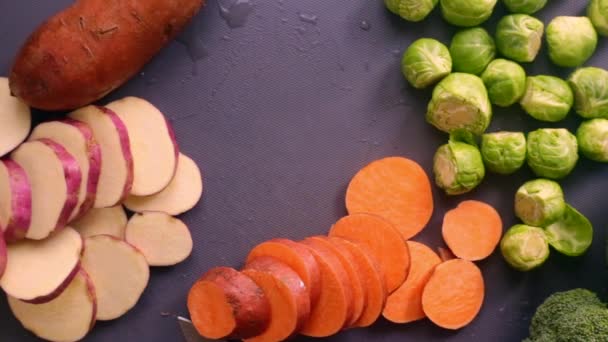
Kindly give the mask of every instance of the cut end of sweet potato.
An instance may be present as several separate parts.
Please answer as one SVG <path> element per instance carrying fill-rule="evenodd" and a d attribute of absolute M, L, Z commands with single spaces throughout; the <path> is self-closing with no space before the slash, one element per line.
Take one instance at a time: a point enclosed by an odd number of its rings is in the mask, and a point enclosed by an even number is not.
<path fill-rule="evenodd" d="M 7 261 L 7 247 L 6 242 L 3 235 L 0 234 L 0 279 L 1 279 L 6 269 Z"/>
<path fill-rule="evenodd" d="M 43 304 L 30 304 L 8 295 L 8 303 L 15 317 L 25 328 L 40 338 L 51 341 L 78 341 L 85 337 L 92 328 L 95 322 L 96 308 L 96 298 L 94 288 L 86 272 L 80 269 L 59 296 L 51 301 Z"/>
<path fill-rule="evenodd" d="M 2 108 L 2 115 L 0 115 L 0 158 L 10 152 L 26 139 L 31 127 L 31 112 L 29 107 L 21 100 L 11 95 L 8 79 L 4 77 L 0 77 L 0 108 Z"/>
<path fill-rule="evenodd" d="M 57 297 L 69 283 L 77 272 L 80 256 L 83 246 L 83 242 L 79 234 L 71 228 L 67 227 L 42 241 L 23 240 L 8 246 L 7 251 L 7 265 L 4 275 L 0 280 L 0 285 L 8 295 L 20 300 L 35 303 L 41 303 L 49 301 Z"/>
<path fill-rule="evenodd" d="M 154 106 L 146 100 L 135 97 L 126 97 L 109 104 L 105 107 L 115 112 L 125 124 L 129 137 L 133 159 L 134 171 L 133 185 L 130 194 L 137 196 L 148 196 L 159 192 L 166 188 L 174 176 L 178 163 L 178 153 L 177 144 L 172 134 L 172 130 L 162 113 Z"/>
<path fill-rule="evenodd" d="M 181 262 L 189 256 L 193 247 L 193 241 L 188 227 L 180 220 L 162 212 L 146 212 L 139 214 L 135 214 L 128 222 L 125 233 L 125 240 L 139 250 L 144 256 L 150 266 L 170 266 Z"/>
<path fill-rule="evenodd" d="M 180 154 L 178 160 L 178 165 L 175 175 L 167 187 L 159 193 L 148 196 L 137 196 L 131 195 L 124 201 L 124 205 L 130 210 L 135 212 L 154 211 L 162 211 L 174 216 L 179 215 L 193 208 L 199 201 L 202 195 L 203 189 L 203 185 L 201 173 L 195 162 L 187 156 Z"/>
<path fill-rule="evenodd" d="M 89 275 L 96 290 L 98 306 L 97 320 L 110 320 L 120 317 L 134 307 L 148 284 L 149 276 L 149 267 L 143 255 L 135 248 L 126 242 L 109 235 L 99 235 L 85 239 L 85 249 L 82 256 L 81 266 Z"/>
<path fill-rule="evenodd" d="M 258 336 L 266 330 L 270 321 L 270 305 L 262 289 L 250 278 L 242 273 L 227 267 L 218 267 L 209 271 L 193 285 L 188 296 L 188 309 L 193 323 L 198 332 L 204 337 L 212 339 L 244 339 Z"/>
<path fill-rule="evenodd" d="M 89 210 L 86 214 L 70 224 L 74 228 L 78 231 L 83 238 L 99 235 L 110 235 L 120 239 L 124 239 L 127 222 L 127 215 L 121 204 L 113 207 L 93 209 Z"/>
<path fill-rule="evenodd" d="M 31 223 L 31 212 L 32 208 L 31 187 L 26 172 L 17 163 L 10 159 L 0 159 L 0 228 L 3 232 L 4 237 L 7 242 L 13 242 L 24 238 Z"/>

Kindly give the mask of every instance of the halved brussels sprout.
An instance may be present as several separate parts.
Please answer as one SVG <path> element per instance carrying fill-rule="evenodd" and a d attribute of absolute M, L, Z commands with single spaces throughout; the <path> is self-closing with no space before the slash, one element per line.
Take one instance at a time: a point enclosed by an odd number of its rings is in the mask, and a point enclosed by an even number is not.
<path fill-rule="evenodd" d="M 588 9 L 587 14 L 599 35 L 608 36 L 608 0 L 591 0 Z"/>
<path fill-rule="evenodd" d="M 596 49 L 598 40 L 597 34 L 589 18 L 585 17 L 560 16 L 553 19 L 549 24 L 547 28 L 547 39 L 549 56 L 553 63 L 559 66 L 566 67 L 577 67 L 582 65 L 592 56 Z"/>
<path fill-rule="evenodd" d="M 503 2 L 510 12 L 515 13 L 532 14 L 542 9 L 546 4 L 548 0 L 503 0 Z"/>
<path fill-rule="evenodd" d="M 476 135 L 481 135 L 487 128 L 490 123 L 492 116 L 492 110 L 483 81 L 478 77 L 474 75 L 463 73 L 452 73 L 438 83 L 433 92 L 432 98 L 428 106 L 426 117 L 427 121 L 438 129 L 448 133 L 458 130 L 466 130 Z"/>
<path fill-rule="evenodd" d="M 506 262 L 514 268 L 520 271 L 529 271 L 543 264 L 547 259 L 550 252 L 545 231 L 541 228 L 520 224 L 510 228 L 503 237 L 500 243 L 501 252 Z"/>
<path fill-rule="evenodd" d="M 515 213 L 525 224 L 540 227 L 544 227 L 556 221 L 563 216 L 566 208 L 566 204 L 561 186 L 557 182 L 546 179 L 536 179 L 525 183 L 517 191 L 515 197 Z"/>
<path fill-rule="evenodd" d="M 480 184 L 485 175 L 485 171 L 481 155 L 477 147 L 463 142 L 450 140 L 447 144 L 440 146 L 434 157 L 434 164 L 433 169 L 437 186 L 443 189 L 449 195 L 456 195 L 465 193 L 470 191 Z"/>
<path fill-rule="evenodd" d="M 417 40 L 410 45 L 404 54 L 401 62 L 402 72 L 410 84 L 416 88 L 424 88 L 433 84 L 450 74 L 452 67 L 452 60 L 448 48 L 440 42 L 434 39 L 427 38 L 423 38 Z"/>
<path fill-rule="evenodd" d="M 545 128 L 536 130 L 529 133 L 527 139 L 527 160 L 528 164 L 534 173 L 539 177 L 554 179 L 561 179 L 568 175 L 574 168 L 578 160 L 578 146 L 576 137 L 567 130 L 562 128 L 554 129 Z"/>
<path fill-rule="evenodd" d="M 597 67 L 585 67 L 577 70 L 570 76 L 569 83 L 574 93 L 575 98 L 574 105 L 577 113 L 584 118 L 608 118 L 608 71 Z"/>
<path fill-rule="evenodd" d="M 494 133 L 487 133 L 482 136 L 481 152 L 482 158 L 487 169 L 495 173 L 502 174 L 510 174 L 515 172 L 524 164 L 526 157 L 526 142 L 525 135 L 521 132 L 496 132 Z"/>
<path fill-rule="evenodd" d="M 543 75 L 527 77 L 526 82 L 526 90 L 524 95 L 520 101 L 521 106 L 529 115 L 538 120 L 549 122 L 557 122 L 563 120 L 569 113 L 574 101 L 574 96 L 572 91 L 567 82 L 557 77 Z"/>
<path fill-rule="evenodd" d="M 608 162 L 608 119 L 599 118 L 597 119 L 593 119 L 582 123 L 577 130 L 577 136 L 580 152 L 589 159 L 600 162 Z"/>
<path fill-rule="evenodd" d="M 499 21 L 496 31 L 496 43 L 498 51 L 507 58 L 520 62 L 532 62 L 536 57 L 540 49 L 542 42 L 542 38 L 544 30 L 544 24 L 539 20 L 531 16 L 524 14 L 514 14 L 505 16 Z"/>
<path fill-rule="evenodd" d="M 497 0 L 440 0 L 441 9 L 444 19 L 449 23 L 456 26 L 469 27 L 477 26 L 486 21 L 491 15 L 496 4 Z"/>
<path fill-rule="evenodd" d="M 558 220 L 545 228 L 548 243 L 561 253 L 570 256 L 578 256 L 583 254 L 591 245 L 593 238 L 593 228 L 591 223 L 585 216 L 569 205 L 567 205 L 563 216 Z"/>
<path fill-rule="evenodd" d="M 454 71 L 469 73 L 477 75 L 481 74 L 490 62 L 494 59 L 496 50 L 494 40 L 485 29 L 478 27 L 461 30 L 453 36 L 449 50 L 452 58 Z"/>
<path fill-rule="evenodd" d="M 489 64 L 481 76 L 482 79 L 487 89 L 490 102 L 498 106 L 507 107 L 519 101 L 523 95 L 526 87 L 526 74 L 524 69 L 517 63 L 503 59 L 496 59 Z"/>
<path fill-rule="evenodd" d="M 409 21 L 416 22 L 421 21 L 427 17 L 437 4 L 439 0 L 385 0 L 385 4 L 388 9 L 392 12 L 398 15 L 404 19 Z"/>

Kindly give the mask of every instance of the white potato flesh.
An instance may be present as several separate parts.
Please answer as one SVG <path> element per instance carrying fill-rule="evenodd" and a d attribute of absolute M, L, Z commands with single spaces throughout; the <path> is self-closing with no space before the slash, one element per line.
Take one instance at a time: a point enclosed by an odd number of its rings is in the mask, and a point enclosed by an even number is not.
<path fill-rule="evenodd" d="M 193 208 L 201 198 L 203 190 L 203 183 L 200 170 L 195 162 L 190 158 L 180 153 L 178 160 L 178 165 L 176 173 L 174 177 L 167 187 L 159 193 L 148 196 L 137 196 L 131 195 L 124 201 L 124 205 L 130 210 L 135 212 L 154 211 L 161 211 L 174 216 L 179 215 Z"/>
<path fill-rule="evenodd" d="M 121 204 L 113 207 L 92 209 L 83 216 L 70 224 L 73 227 L 80 233 L 83 238 L 99 235 L 110 235 L 124 240 L 124 235 L 127 222 L 127 215 Z"/>
<path fill-rule="evenodd" d="M 87 123 L 93 132 L 94 136 L 100 147 L 102 160 L 101 167 L 94 206 L 96 208 L 111 207 L 121 202 L 124 197 L 130 192 L 132 181 L 133 169 L 129 137 L 125 126 L 118 116 L 112 112 L 106 111 L 102 108 L 94 106 L 88 106 L 77 110 L 69 114 L 70 118 Z"/>
<path fill-rule="evenodd" d="M 64 342 L 78 341 L 85 337 L 94 325 L 96 313 L 96 299 L 94 287 L 89 277 L 85 271 L 80 269 L 61 295 L 49 302 L 42 304 L 31 304 L 12 297 L 8 295 L 8 303 L 15 317 L 25 328 L 40 338 L 51 341 Z"/>
<path fill-rule="evenodd" d="M 4 275 L 0 280 L 0 285 L 5 292 L 12 297 L 25 301 L 36 303 L 44 303 L 56 298 L 64 290 L 76 273 L 83 245 L 83 240 L 73 228 L 67 227 L 42 241 L 24 240 L 11 244 L 7 248 L 7 265 Z"/>
<path fill-rule="evenodd" d="M 101 164 L 101 154 L 99 146 L 95 140 L 91 131 L 86 123 L 74 120 L 68 119 L 64 121 L 53 121 L 42 123 L 35 128 L 30 136 L 29 140 L 36 140 L 42 138 L 48 138 L 62 145 L 77 161 L 81 171 L 81 182 L 79 187 L 78 202 L 76 207 L 69 218 L 70 221 L 89 210 L 94 202 L 98 183 Z"/>
<path fill-rule="evenodd" d="M 44 239 L 54 230 L 63 228 L 66 224 L 77 203 L 81 174 L 76 160 L 64 149 L 51 141 L 38 140 L 24 143 L 11 154 L 11 158 L 23 168 L 30 182 L 32 199 L 32 209 L 30 225 L 27 231 L 26 238 L 38 240 Z"/>
<path fill-rule="evenodd" d="M 191 253 L 193 246 L 192 238 L 188 227 L 180 220 L 162 212 L 145 212 L 140 214 L 135 214 L 128 222 L 125 234 L 125 240 L 137 248 L 144 256 L 150 266 L 170 266 L 181 262 L 187 258 Z"/>
<path fill-rule="evenodd" d="M 148 196 L 159 192 L 165 188 L 174 176 L 178 161 L 178 150 L 171 127 L 161 112 L 154 106 L 145 100 L 135 97 L 127 97 L 108 104 L 106 107 L 115 112 L 121 119 L 127 128 L 130 141 L 134 168 L 133 186 L 130 194 L 138 196 Z"/>
<path fill-rule="evenodd" d="M 25 103 L 10 94 L 8 78 L 0 77 L 0 157 L 5 155 L 10 152 L 26 139 L 31 127 L 31 113 L 30 109 Z"/>
<path fill-rule="evenodd" d="M 124 241 L 108 235 L 98 235 L 85 239 L 85 247 L 81 263 L 82 267 L 90 276 L 96 290 L 98 305 L 97 319 L 103 321 L 110 320 L 118 318 L 134 307 L 143 293 L 149 281 L 149 267 L 144 256 L 133 246 Z"/>

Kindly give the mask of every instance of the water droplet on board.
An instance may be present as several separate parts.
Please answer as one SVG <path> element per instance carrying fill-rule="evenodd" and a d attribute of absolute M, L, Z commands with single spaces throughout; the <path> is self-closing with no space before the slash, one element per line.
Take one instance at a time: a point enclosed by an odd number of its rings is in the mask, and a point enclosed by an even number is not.
<path fill-rule="evenodd" d="M 288 22 L 288 19 L 286 18 L 281 18 L 281 22 L 285 24 L 286 23 Z"/>
<path fill-rule="evenodd" d="M 371 28 L 371 24 L 366 20 L 362 20 L 360 23 L 360 28 L 365 31 L 369 31 Z"/>
<path fill-rule="evenodd" d="M 401 53 L 402 52 L 398 49 L 394 49 L 393 48 L 392 53 L 395 57 L 400 57 Z"/>
<path fill-rule="evenodd" d="M 300 21 L 314 25 L 316 25 L 318 21 L 318 16 L 313 14 L 305 13 L 300 12 L 299 14 L 298 12 L 298 16 L 300 20 Z"/>
<path fill-rule="evenodd" d="M 219 8 L 221 17 L 225 20 L 229 27 L 234 28 L 241 27 L 245 25 L 247 19 L 254 9 L 254 3 L 250 0 L 219 0 Z"/>
<path fill-rule="evenodd" d="M 298 33 L 300 34 L 304 34 L 306 32 L 306 28 L 302 26 L 299 26 L 295 28 Z"/>
<path fill-rule="evenodd" d="M 202 40 L 198 35 L 195 29 L 187 29 L 184 33 L 177 38 L 177 42 L 178 42 L 185 46 L 188 54 L 193 63 L 192 75 L 198 75 L 197 61 L 202 59 L 208 56 L 208 51 Z"/>

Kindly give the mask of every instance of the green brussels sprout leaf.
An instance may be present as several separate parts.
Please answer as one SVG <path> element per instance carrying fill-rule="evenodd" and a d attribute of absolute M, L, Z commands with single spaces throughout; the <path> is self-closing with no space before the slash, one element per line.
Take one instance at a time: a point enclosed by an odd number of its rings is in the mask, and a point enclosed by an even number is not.
<path fill-rule="evenodd" d="M 526 74 L 524 69 L 517 63 L 503 59 L 496 59 L 490 63 L 482 74 L 481 77 L 487 89 L 489 98 L 491 103 L 501 107 L 507 107 L 515 103 L 521 99 L 524 94 L 526 86 Z"/>
<path fill-rule="evenodd" d="M 454 71 L 468 73 L 478 75 L 482 73 L 490 62 L 494 59 L 496 51 L 494 40 L 485 29 L 478 27 L 461 30 L 453 36 L 449 50 L 452 58 Z"/>
<path fill-rule="evenodd" d="M 450 133 L 450 136 L 449 140 L 455 142 L 461 142 L 478 147 L 477 141 L 476 140 L 476 136 L 474 135 L 469 131 L 461 129 L 457 129 Z"/>
<path fill-rule="evenodd" d="M 521 106 L 529 115 L 538 120 L 549 122 L 557 122 L 563 120 L 569 113 L 574 101 L 574 96 L 572 91 L 567 82 L 557 77 L 542 75 L 540 76 L 531 76 L 527 78 L 525 94 L 520 101 Z"/>
<path fill-rule="evenodd" d="M 418 22 L 424 20 L 434 8 L 437 4 L 439 0 L 385 0 L 385 4 L 388 9 L 392 12 L 398 15 L 404 19 L 413 22 Z"/>
<path fill-rule="evenodd" d="M 608 0 L 591 0 L 590 5 L 589 3 L 587 14 L 599 35 L 608 36 Z"/>
<path fill-rule="evenodd" d="M 548 24 L 546 37 L 548 45 L 549 56 L 553 63 L 562 67 L 577 67 L 583 65 L 595 52 L 598 41 L 597 34 L 589 18 L 585 17 L 560 16 L 555 18 Z"/>
<path fill-rule="evenodd" d="M 517 13 L 532 14 L 542 9 L 546 4 L 548 0 L 503 0 L 503 2 L 510 12 Z"/>
<path fill-rule="evenodd" d="M 452 60 L 448 48 L 440 42 L 434 39 L 423 38 L 417 40 L 408 47 L 403 56 L 401 64 L 403 74 L 410 84 L 416 88 L 424 88 L 433 84 L 450 74 L 452 67 Z"/>
<path fill-rule="evenodd" d="M 593 119 L 584 122 L 580 125 L 577 131 L 577 138 L 580 152 L 589 159 L 600 162 L 608 162 L 608 119 Z"/>
<path fill-rule="evenodd" d="M 593 238 L 593 228 L 591 223 L 585 216 L 569 205 L 567 205 L 563 216 L 558 220 L 545 228 L 548 243 L 561 253 L 570 256 L 578 256 L 583 254 L 591 245 Z"/>
<path fill-rule="evenodd" d="M 497 0 L 440 0 L 440 5 L 443 17 L 447 22 L 455 26 L 470 27 L 477 26 L 486 21 L 491 15 L 496 4 Z"/>
<path fill-rule="evenodd" d="M 545 179 L 536 179 L 525 183 L 517 191 L 515 197 L 515 213 L 525 224 L 540 227 L 544 227 L 556 221 L 562 217 L 566 208 L 566 204 L 561 186 L 557 182 Z"/>
<path fill-rule="evenodd" d="M 568 81 L 574 93 L 574 102 L 576 111 L 582 118 L 608 118 L 608 71 L 604 69 L 595 67 L 585 67 L 577 70 L 571 75 Z"/>
<path fill-rule="evenodd" d="M 539 129 L 529 133 L 527 139 L 527 160 L 528 164 L 534 173 L 539 177 L 554 179 L 561 179 L 568 175 L 574 168 L 578 160 L 578 144 L 575 136 L 565 129 Z"/>
<path fill-rule="evenodd" d="M 506 262 L 514 268 L 521 271 L 529 271 L 543 264 L 548 257 L 550 252 L 545 231 L 541 228 L 520 224 L 512 227 L 505 233 L 500 243 L 500 250 Z"/>
<path fill-rule="evenodd" d="M 445 190 L 446 194 L 451 195 L 456 195 L 468 192 L 472 190 L 480 184 L 485 175 L 485 170 L 479 150 L 474 146 L 466 143 L 455 141 L 449 141 L 448 143 L 439 147 L 434 157 L 434 164 L 433 169 L 437 186 Z"/>
<path fill-rule="evenodd" d="M 526 139 L 524 134 L 520 132 L 495 132 L 482 135 L 481 153 L 485 166 L 492 172 L 500 174 L 510 174 L 515 172 L 524 164 L 526 157 Z"/>
<path fill-rule="evenodd" d="M 531 16 L 524 14 L 514 14 L 505 16 L 499 21 L 496 31 L 496 45 L 499 52 L 504 56 L 518 62 L 532 62 L 536 57 L 540 49 L 542 42 L 542 38 L 544 30 L 544 24 L 539 20 Z"/>

